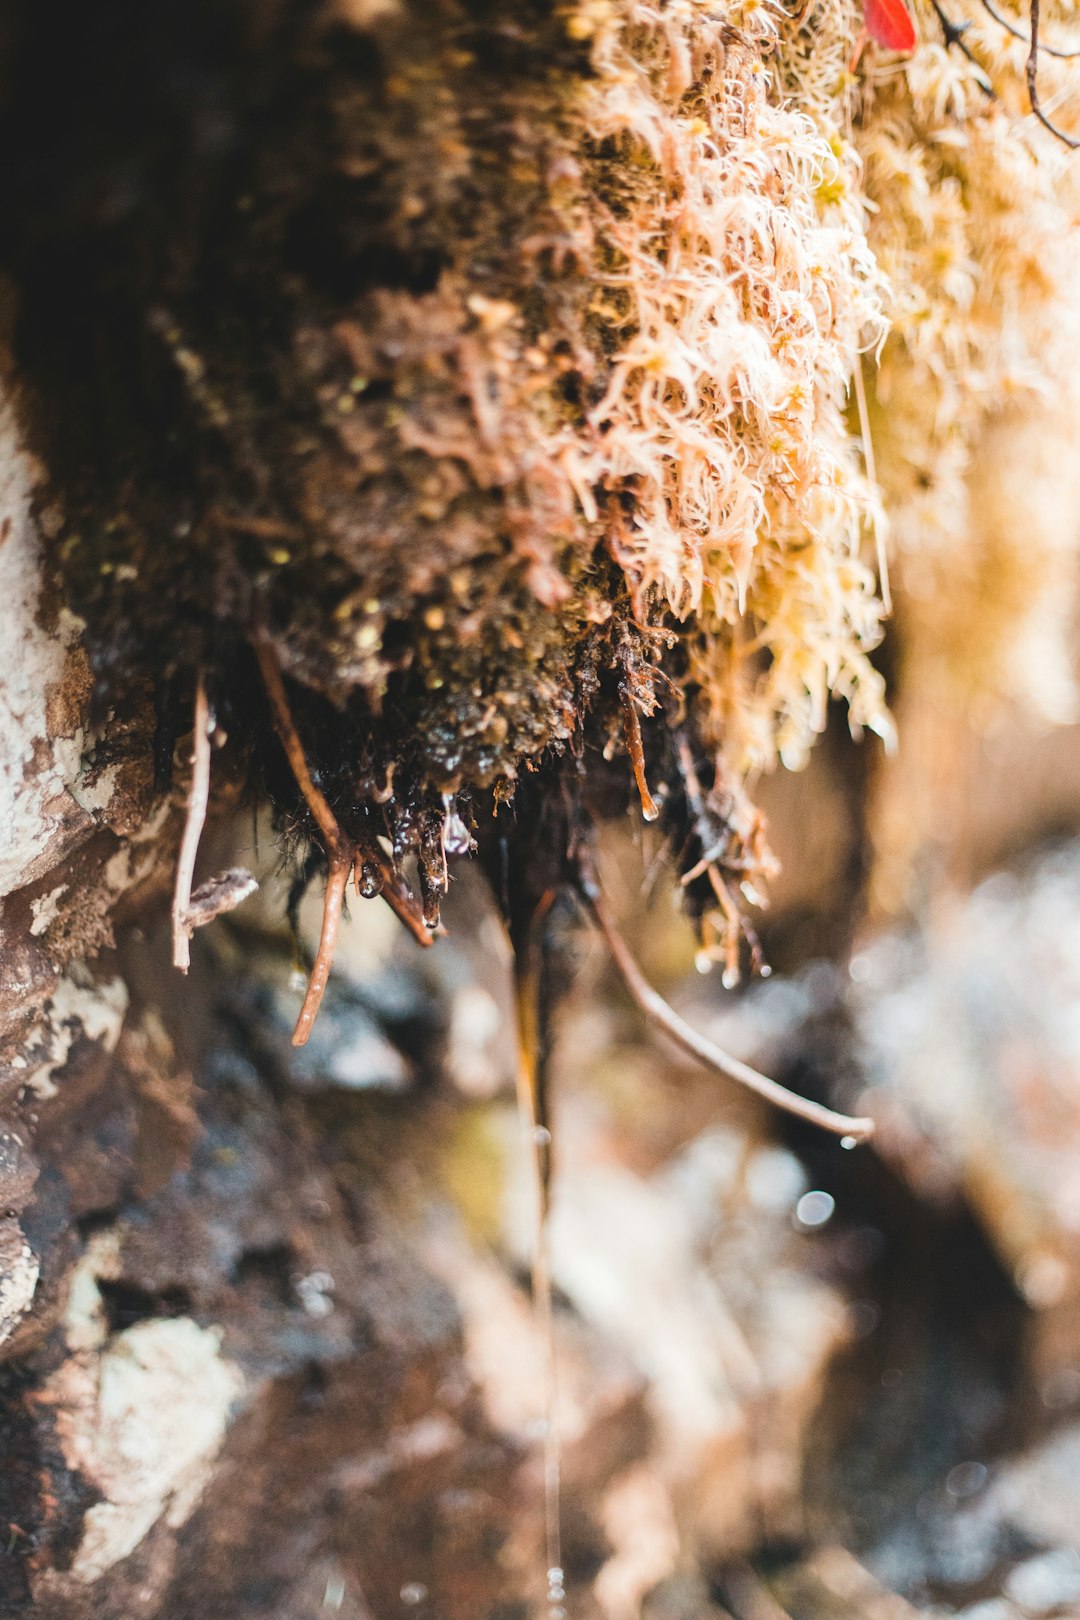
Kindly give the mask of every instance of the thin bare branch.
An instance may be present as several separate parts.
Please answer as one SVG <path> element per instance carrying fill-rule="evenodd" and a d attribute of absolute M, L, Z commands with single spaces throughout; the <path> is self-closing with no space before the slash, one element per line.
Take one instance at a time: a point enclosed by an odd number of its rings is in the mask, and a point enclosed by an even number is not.
<path fill-rule="evenodd" d="M 741 1084 L 780 1109 L 844 1138 L 864 1143 L 874 1132 L 872 1119 L 843 1115 L 794 1093 L 734 1057 L 688 1025 L 646 980 L 608 909 L 596 878 L 583 867 L 579 872 L 579 888 L 631 996 L 647 1020 L 705 1066 Z"/>
<path fill-rule="evenodd" d="M 992 19 L 1014 38 L 1030 46 L 1031 40 L 1030 34 L 1025 34 L 1019 26 L 997 9 L 992 0 L 981 0 L 982 5 Z M 1070 60 L 1080 56 L 1080 47 L 1065 49 L 1051 46 L 1039 41 L 1038 49 L 1045 55 L 1062 60 Z"/>
<path fill-rule="evenodd" d="M 1026 75 L 1031 109 L 1037 119 L 1047 130 L 1071 149 L 1080 149 L 1080 139 L 1069 135 L 1052 121 L 1042 108 L 1039 96 L 1037 79 L 1040 45 L 1038 36 L 1040 17 L 1040 0 L 1030 0 L 1030 45 L 1026 68 Z"/>
<path fill-rule="evenodd" d="M 211 765 L 211 747 L 209 733 L 209 710 L 203 675 L 200 671 L 196 684 L 194 710 L 192 772 L 184 831 L 181 841 L 174 892 L 172 912 L 174 966 L 186 975 L 190 965 L 190 942 L 192 925 L 189 919 L 193 878 L 200 840 L 206 817 L 209 792 Z"/>
<path fill-rule="evenodd" d="M 996 94 L 984 67 L 965 41 L 964 36 L 971 25 L 969 21 L 957 23 L 944 11 L 938 0 L 930 0 L 940 24 L 947 49 L 955 46 L 968 61 L 976 68 L 979 87 L 989 99 L 996 100 Z"/>

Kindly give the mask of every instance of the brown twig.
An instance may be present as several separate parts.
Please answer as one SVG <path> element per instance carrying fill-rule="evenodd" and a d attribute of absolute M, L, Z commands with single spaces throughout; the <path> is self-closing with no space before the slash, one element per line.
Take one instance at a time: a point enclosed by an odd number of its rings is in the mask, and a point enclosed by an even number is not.
<path fill-rule="evenodd" d="M 996 94 L 984 68 L 965 41 L 964 35 L 971 26 L 969 20 L 958 23 L 952 20 L 943 9 L 938 0 L 930 0 L 941 27 L 947 50 L 955 46 L 968 61 L 976 68 L 978 86 L 989 99 L 996 100 Z"/>
<path fill-rule="evenodd" d="M 1030 34 L 1026 35 L 1014 22 L 996 8 L 992 0 L 981 0 L 982 5 L 992 19 L 1014 38 L 1030 46 L 1031 41 Z M 1070 60 L 1080 56 L 1080 47 L 1065 49 L 1054 47 L 1040 42 L 1038 48 L 1043 54 L 1061 60 Z"/>
<path fill-rule="evenodd" d="M 186 975 L 190 966 L 190 943 L 192 925 L 189 919 L 193 878 L 200 840 L 206 817 L 209 792 L 211 765 L 211 747 L 209 733 L 209 711 L 204 678 L 200 671 L 196 684 L 193 727 L 192 775 L 188 796 L 186 820 L 179 853 L 172 912 L 174 966 Z"/>
<path fill-rule="evenodd" d="M 335 851 L 331 856 L 325 893 L 320 939 L 308 984 L 303 1005 L 292 1036 L 292 1044 L 299 1047 L 307 1043 L 320 1007 L 333 963 L 345 889 L 354 864 L 355 852 L 351 849 Z"/>
<path fill-rule="evenodd" d="M 1054 123 L 1042 109 L 1037 85 L 1038 59 L 1040 47 L 1038 36 L 1040 16 L 1040 0 L 1030 0 L 1030 45 L 1026 68 L 1027 83 L 1031 110 L 1039 122 L 1052 134 L 1073 150 L 1080 149 L 1080 138 L 1071 136 Z"/>
<path fill-rule="evenodd" d="M 708 1067 L 745 1086 L 778 1108 L 844 1138 L 864 1143 L 874 1132 L 872 1119 L 843 1115 L 794 1093 L 735 1058 L 686 1023 L 645 978 L 608 909 L 596 878 L 583 863 L 579 868 L 578 887 L 587 906 L 601 932 L 630 995 L 648 1021 L 654 1024 L 680 1047 Z"/>

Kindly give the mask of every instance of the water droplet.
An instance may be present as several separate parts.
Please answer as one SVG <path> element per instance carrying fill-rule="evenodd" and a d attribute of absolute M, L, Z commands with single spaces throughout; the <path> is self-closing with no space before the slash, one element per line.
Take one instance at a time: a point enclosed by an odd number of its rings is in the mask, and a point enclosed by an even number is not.
<path fill-rule="evenodd" d="M 873 969 L 871 960 L 867 954 L 857 953 L 851 957 L 848 966 L 848 973 L 853 982 L 859 984 L 864 983 L 871 977 Z"/>
<path fill-rule="evenodd" d="M 759 970 L 759 976 L 763 979 L 771 977 L 773 970 L 770 964 L 763 962 Z"/>
<path fill-rule="evenodd" d="M 853 1150 L 858 1144 L 857 1138 L 851 1135 L 844 1135 L 840 1141 L 840 1146 L 846 1150 Z"/>
<path fill-rule="evenodd" d="M 448 809 L 442 825 L 442 838 L 445 854 L 452 856 L 465 856 L 471 853 L 473 845 L 472 837 L 464 821 L 456 811 Z"/>
<path fill-rule="evenodd" d="M 1060 1256 L 1045 1251 L 1034 1253 L 1023 1260 L 1016 1274 L 1016 1282 L 1027 1303 L 1037 1309 L 1044 1309 L 1058 1303 L 1066 1291 L 1069 1280 L 1069 1267 Z"/>
<path fill-rule="evenodd" d="M 551 1132 L 546 1127 L 538 1126 L 533 1131 L 533 1141 L 538 1146 L 545 1146 L 550 1145 L 552 1138 Z"/>
<path fill-rule="evenodd" d="M 561 1620 L 567 1612 L 562 1606 L 565 1596 L 564 1573 L 561 1567 L 553 1566 L 547 1572 L 547 1599 L 549 1620 Z"/>
<path fill-rule="evenodd" d="M 647 808 L 643 806 L 642 813 L 643 819 L 648 823 L 653 823 L 659 818 L 659 809 L 654 804 Z"/>
<path fill-rule="evenodd" d="M 408 1582 L 401 1587 L 399 1596 L 402 1603 L 412 1607 L 424 1602 L 428 1594 L 428 1588 L 421 1582 Z"/>
<path fill-rule="evenodd" d="M 956 1465 L 949 1472 L 946 1478 L 946 1490 L 951 1497 L 964 1498 L 977 1494 L 985 1484 L 988 1478 L 989 1470 L 985 1464 L 974 1460 Z"/>
<path fill-rule="evenodd" d="M 706 975 L 712 971 L 714 964 L 713 960 L 707 951 L 701 950 L 696 953 L 694 960 L 695 969 L 699 974 Z"/>
<path fill-rule="evenodd" d="M 722 983 L 725 989 L 734 989 L 740 982 L 741 975 L 737 968 L 728 966 L 724 970 L 722 976 Z"/>
<path fill-rule="evenodd" d="M 829 1193 L 819 1190 L 813 1190 L 802 1195 L 796 1204 L 795 1217 L 798 1224 L 811 1230 L 820 1228 L 828 1222 L 835 1209 L 835 1200 Z"/>
<path fill-rule="evenodd" d="M 380 892 L 382 887 L 382 877 L 377 867 L 369 863 L 364 863 L 359 884 L 359 891 L 362 898 L 367 899 L 375 898 Z"/>
<path fill-rule="evenodd" d="M 848 1312 L 848 1320 L 853 1337 L 857 1340 L 865 1339 L 875 1331 L 880 1321 L 881 1311 L 875 1302 L 867 1300 L 854 1301 Z"/>

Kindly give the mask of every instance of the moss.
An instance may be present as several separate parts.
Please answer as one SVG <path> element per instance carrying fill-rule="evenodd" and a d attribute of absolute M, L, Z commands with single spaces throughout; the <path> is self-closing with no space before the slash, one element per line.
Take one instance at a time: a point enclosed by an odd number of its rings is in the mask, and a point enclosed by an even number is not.
<path fill-rule="evenodd" d="M 969 72 L 928 43 L 906 70 L 855 89 L 847 65 L 858 15 L 848 0 L 783 23 L 764 6 L 696 0 L 588 0 L 505 11 L 474 1 L 333 12 L 202 0 L 178 34 L 166 9 L 115 4 L 86 15 L 72 7 L 61 37 L 26 3 L 7 41 L 5 133 L 39 155 L 32 186 L 11 192 L 4 260 L 18 299 L 12 339 L 48 481 L 42 512 L 74 603 L 86 617 L 102 702 L 135 671 L 156 685 L 164 732 L 180 728 L 196 670 L 286 820 L 314 832 L 277 745 L 249 644 L 257 637 L 286 676 L 304 751 L 349 840 L 390 839 L 396 862 L 416 852 L 428 902 L 445 882 L 445 828 L 456 826 L 455 848 L 544 834 L 570 847 L 584 794 L 597 814 L 631 791 L 623 744 L 646 721 L 637 769 L 674 829 L 708 951 L 736 965 L 740 908 L 770 864 L 747 785 L 761 769 L 802 764 L 835 696 L 848 703 L 852 726 L 891 735 L 881 677 L 870 660 L 884 617 L 872 560 L 879 500 L 847 400 L 855 370 L 895 324 L 877 394 L 887 489 L 923 453 L 937 490 L 970 453 L 970 420 L 1003 289 L 1048 272 L 1010 213 L 1015 185 L 1036 182 L 1049 210 L 1046 151 L 978 101 Z M 512 833 L 496 813 L 534 772 L 547 784 L 555 822 L 521 800 Z M 893 502 L 907 552 L 908 496 Z"/>

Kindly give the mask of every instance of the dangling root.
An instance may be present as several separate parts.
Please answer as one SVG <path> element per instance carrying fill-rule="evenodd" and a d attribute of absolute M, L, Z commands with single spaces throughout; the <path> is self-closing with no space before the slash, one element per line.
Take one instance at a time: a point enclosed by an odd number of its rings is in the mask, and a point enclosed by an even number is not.
<path fill-rule="evenodd" d="M 209 734 L 209 710 L 204 679 L 200 672 L 196 684 L 193 727 L 193 765 L 185 825 L 180 847 L 172 911 L 173 945 L 173 964 L 186 975 L 190 965 L 190 939 L 195 925 L 191 909 L 192 886 L 199 845 L 207 811 L 211 765 L 211 748 Z"/>
<path fill-rule="evenodd" d="M 858 414 L 866 478 L 871 489 L 877 489 L 877 476 L 871 426 L 861 357 L 857 356 L 852 375 Z M 890 583 L 887 542 L 882 512 L 876 502 L 871 513 L 877 561 L 879 589 L 885 615 L 891 616 L 893 609 Z"/>
<path fill-rule="evenodd" d="M 752 965 L 756 971 L 763 971 L 763 957 L 757 934 L 739 909 L 725 872 L 746 870 L 745 857 L 737 862 L 730 859 L 731 833 L 709 810 L 688 739 L 681 729 L 675 733 L 677 761 L 701 856 L 680 878 L 680 886 L 686 888 L 702 876 L 706 876 L 724 917 L 725 985 L 738 983 L 740 942 L 745 936 L 750 950 Z M 756 865 L 767 871 L 768 854 L 763 851 Z"/>
<path fill-rule="evenodd" d="M 641 803 L 643 818 L 648 822 L 656 821 L 660 812 L 650 792 L 646 777 L 640 720 L 627 682 L 620 684 L 620 696 L 623 708 L 626 743 Z"/>
<path fill-rule="evenodd" d="M 262 637 L 255 637 L 253 646 L 272 711 L 274 725 L 299 789 L 321 833 L 329 865 L 319 945 L 303 1005 L 291 1041 L 297 1047 L 307 1042 L 318 1012 L 332 966 L 345 889 L 358 857 L 357 847 L 344 834 L 324 794 L 314 782 L 292 714 L 281 674 L 268 642 Z M 382 896 L 421 945 L 432 945 L 434 937 L 412 899 L 403 890 L 391 863 L 376 844 L 364 856 L 378 866 L 382 879 Z"/>
<path fill-rule="evenodd" d="M 796 1094 L 737 1059 L 689 1026 L 646 980 L 609 911 L 595 875 L 583 860 L 579 862 L 578 888 L 607 945 L 616 966 L 630 994 L 645 1017 L 684 1050 L 712 1070 L 740 1083 L 780 1109 L 844 1138 L 863 1143 L 873 1135 L 874 1123 L 870 1118 L 843 1115 Z"/>
<path fill-rule="evenodd" d="M 518 1057 L 517 1070 L 517 1101 L 533 1183 L 534 1213 L 532 1288 L 535 1325 L 544 1349 L 545 1373 L 544 1486 L 545 1508 L 545 1563 L 550 1613 L 560 1606 L 562 1590 L 561 1517 L 561 1443 L 558 1425 L 558 1388 L 548 1219 L 552 1162 L 550 1122 L 547 1109 L 546 1060 L 543 1009 L 543 929 L 556 893 L 551 889 L 544 894 L 530 918 L 523 937 L 513 944 Z"/>
<path fill-rule="evenodd" d="M 274 725 L 301 793 L 323 837 L 328 854 L 344 842 L 340 827 L 324 795 L 313 781 L 291 711 L 281 674 L 268 642 L 258 637 L 254 642 L 254 649 L 266 691 L 270 700 Z"/>
<path fill-rule="evenodd" d="M 319 1010 L 332 967 L 345 889 L 354 864 L 354 851 L 336 852 L 331 858 L 324 898 L 324 905 L 319 944 L 306 991 L 305 999 L 292 1036 L 292 1045 L 301 1046 L 307 1042 Z"/>

